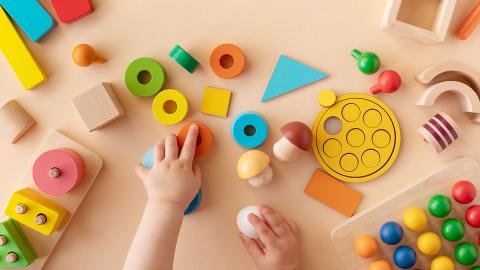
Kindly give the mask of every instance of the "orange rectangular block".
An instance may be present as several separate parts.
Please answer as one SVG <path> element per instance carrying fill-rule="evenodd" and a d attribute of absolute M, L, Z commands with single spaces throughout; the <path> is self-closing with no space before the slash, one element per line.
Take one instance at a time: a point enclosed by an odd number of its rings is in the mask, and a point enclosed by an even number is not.
<path fill-rule="evenodd" d="M 310 181 L 305 189 L 305 193 L 310 196 L 343 214 L 349 217 L 353 215 L 354 212 L 358 207 L 363 196 L 361 193 L 351 188 L 323 172 L 317 169 L 313 174 Z"/>

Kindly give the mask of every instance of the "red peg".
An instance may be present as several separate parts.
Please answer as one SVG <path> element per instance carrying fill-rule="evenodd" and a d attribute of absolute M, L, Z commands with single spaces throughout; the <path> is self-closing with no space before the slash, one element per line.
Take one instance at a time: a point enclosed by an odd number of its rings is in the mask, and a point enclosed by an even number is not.
<path fill-rule="evenodd" d="M 380 92 L 388 93 L 392 93 L 396 91 L 400 88 L 401 84 L 401 79 L 398 73 L 392 70 L 386 70 L 379 75 L 377 84 L 370 88 L 370 92 L 374 95 Z"/>

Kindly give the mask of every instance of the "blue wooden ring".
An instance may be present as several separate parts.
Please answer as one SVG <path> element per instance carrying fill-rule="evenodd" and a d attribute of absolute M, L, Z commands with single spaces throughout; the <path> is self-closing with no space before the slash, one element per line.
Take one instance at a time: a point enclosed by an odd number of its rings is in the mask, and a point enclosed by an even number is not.
<path fill-rule="evenodd" d="M 184 215 L 188 215 L 190 214 L 199 208 L 202 198 L 202 191 L 201 188 L 194 198 L 190 203 L 186 210 L 184 211 Z M 145 154 L 142 162 L 143 166 L 149 169 L 153 168 L 153 156 L 154 152 L 153 148 L 150 148 Z"/>
<path fill-rule="evenodd" d="M 249 149 L 258 147 L 264 143 L 267 137 L 269 129 L 265 118 L 261 115 L 257 113 L 253 112 L 245 112 L 236 116 L 232 123 L 231 128 L 232 137 L 241 147 Z M 245 130 L 248 126 L 252 126 L 255 128 L 255 132 L 250 136 L 246 134 Z"/>

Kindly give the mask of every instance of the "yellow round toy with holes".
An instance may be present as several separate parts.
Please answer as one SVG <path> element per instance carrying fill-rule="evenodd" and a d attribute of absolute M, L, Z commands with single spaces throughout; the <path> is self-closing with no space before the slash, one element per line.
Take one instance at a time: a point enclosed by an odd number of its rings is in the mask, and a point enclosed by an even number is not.
<path fill-rule="evenodd" d="M 383 102 L 371 96 L 364 94 L 346 94 L 337 98 L 335 104 L 327 108 L 323 108 L 317 116 L 312 129 L 314 139 L 312 147 L 315 155 L 319 163 L 329 174 L 338 179 L 349 182 L 363 182 L 372 180 L 386 172 L 394 162 L 398 154 L 400 146 L 400 127 L 394 114 Z"/>

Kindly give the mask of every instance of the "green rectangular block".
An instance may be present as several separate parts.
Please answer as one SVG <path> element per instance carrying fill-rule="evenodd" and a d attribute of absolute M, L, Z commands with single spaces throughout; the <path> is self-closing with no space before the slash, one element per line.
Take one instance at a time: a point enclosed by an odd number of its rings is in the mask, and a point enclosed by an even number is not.
<path fill-rule="evenodd" d="M 0 246 L 0 267 L 24 267 L 30 265 L 37 257 L 35 252 L 19 226 L 12 218 L 0 223 L 0 236 L 4 236 L 7 240 L 5 244 Z M 11 263 L 6 262 L 5 258 L 8 254 L 14 252 L 18 257 L 16 261 Z"/>

